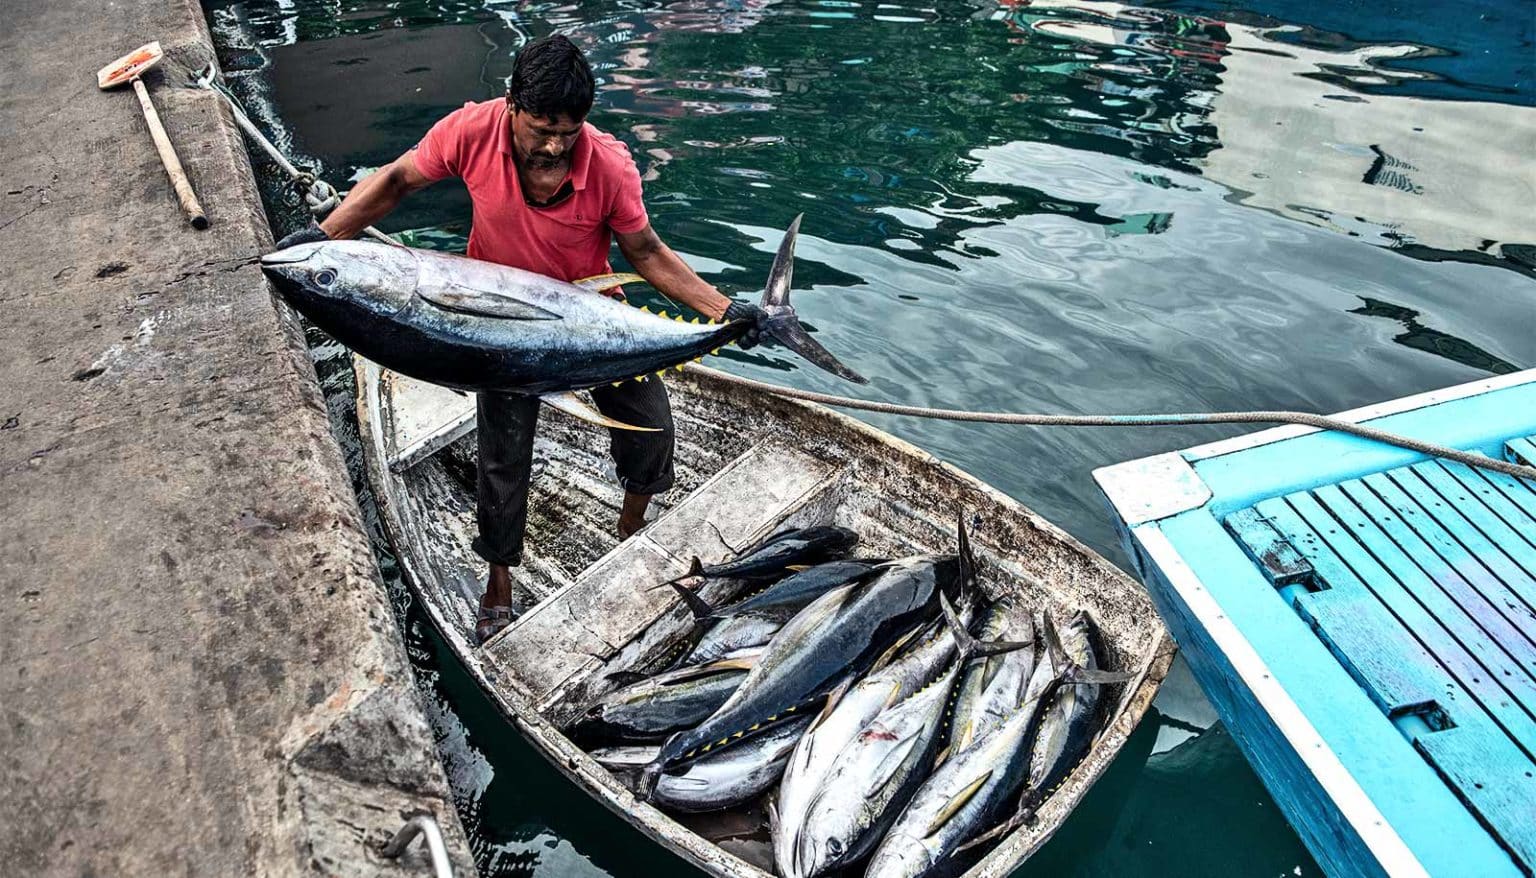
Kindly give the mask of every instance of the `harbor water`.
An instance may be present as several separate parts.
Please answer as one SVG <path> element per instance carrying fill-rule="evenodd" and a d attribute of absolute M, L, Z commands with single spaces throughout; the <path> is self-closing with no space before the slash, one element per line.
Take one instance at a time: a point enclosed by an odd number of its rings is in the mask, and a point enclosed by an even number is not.
<path fill-rule="evenodd" d="M 871 380 L 867 398 L 985 410 L 1096 413 L 1289 409 L 1330 412 L 1536 365 L 1536 81 L 1533 18 L 1524 0 L 1400 3 L 1205 0 L 1127 4 L 1078 0 L 575 0 L 565 3 L 338 0 L 207 0 L 205 6 L 231 87 L 290 157 L 342 188 L 409 149 L 437 119 L 466 102 L 501 96 L 516 48 L 532 37 L 564 32 L 585 49 L 600 82 L 591 122 L 629 144 L 641 169 L 652 224 L 706 279 L 743 298 L 760 289 L 782 229 L 802 212 L 795 305 L 826 346 Z M 1145 721 L 1069 823 L 1018 875 L 1306 876 L 1319 871 L 1180 663 Z M 577 791 L 507 727 L 413 606 L 374 524 L 373 532 L 481 873 L 508 876 L 686 875 L 689 869 Z M 867 416 L 871 422 L 993 483 L 1122 565 L 1111 518 L 1089 478 L 1094 467 L 1234 434 L 1235 428 L 1033 429 Z M 413 196 L 383 225 L 421 246 L 461 248 L 471 215 L 463 187 L 445 182 Z M 351 373 L 344 350 L 314 330 L 309 337 L 366 513 L 371 513 L 351 409 Z M 730 351 L 716 364 L 742 374 L 834 393 L 853 389 L 777 350 Z M 278 234 L 301 219 L 273 166 L 256 164 Z"/>

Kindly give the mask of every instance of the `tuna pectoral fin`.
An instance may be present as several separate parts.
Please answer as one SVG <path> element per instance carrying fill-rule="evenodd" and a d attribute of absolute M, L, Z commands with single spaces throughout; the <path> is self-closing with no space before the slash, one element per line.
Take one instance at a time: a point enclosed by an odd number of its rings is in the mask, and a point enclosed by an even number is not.
<path fill-rule="evenodd" d="M 868 383 L 866 379 L 846 366 L 809 335 L 799 321 L 790 302 L 794 250 L 802 216 L 796 217 L 785 234 L 778 249 L 760 305 L 769 314 L 762 331 L 813 364 L 842 378 L 861 384 Z"/>
<path fill-rule="evenodd" d="M 573 284 L 593 292 L 599 292 L 626 283 L 645 283 L 645 279 L 641 275 L 630 273 L 612 273 L 588 277 L 573 281 Z"/>
<path fill-rule="evenodd" d="M 936 814 L 923 834 L 925 838 L 932 835 L 938 831 L 961 810 L 991 777 L 992 771 L 988 770 L 969 784 L 949 800 L 940 811 Z"/>
<path fill-rule="evenodd" d="M 561 320 L 561 315 L 503 292 L 487 291 L 461 287 L 441 289 L 430 287 L 419 287 L 417 291 L 421 298 L 435 306 L 452 311 L 496 318 L 526 320 Z"/>
<path fill-rule="evenodd" d="M 1033 815 L 1033 810 L 1026 811 L 1022 808 L 1017 813 L 1001 824 L 960 845 L 955 851 L 955 856 L 1006 835 L 1027 822 L 1031 822 Z"/>
<path fill-rule="evenodd" d="M 612 429 L 621 429 L 646 432 L 657 432 L 658 428 L 636 426 L 609 418 L 593 408 L 572 392 L 556 393 L 540 396 L 541 401 L 554 408 L 579 419 Z"/>

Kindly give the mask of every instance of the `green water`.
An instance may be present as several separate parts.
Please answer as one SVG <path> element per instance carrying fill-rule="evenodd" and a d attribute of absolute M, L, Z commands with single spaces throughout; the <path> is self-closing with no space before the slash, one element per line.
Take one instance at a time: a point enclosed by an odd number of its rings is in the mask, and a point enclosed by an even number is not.
<path fill-rule="evenodd" d="M 796 303 L 830 349 L 872 379 L 870 398 L 1017 411 L 1101 412 L 1286 408 L 1333 411 L 1529 366 L 1536 360 L 1533 123 L 1532 19 L 1527 3 L 1190 2 L 1128 6 L 1070 1 L 944 3 L 735 0 L 527 3 L 220 0 L 206 5 L 232 85 L 287 152 L 339 185 L 400 154 L 449 109 L 500 94 L 517 45 L 558 29 L 584 45 L 602 82 L 592 120 L 635 149 L 653 222 L 664 238 L 721 288 L 747 294 L 763 281 L 780 230 L 803 211 Z M 1307 875 L 1319 872 L 1183 668 L 1178 664 L 1144 724 L 1061 833 L 1019 875 Z M 463 816 L 484 874 L 641 876 L 685 873 L 686 867 L 583 798 L 508 729 L 411 605 L 382 542 L 378 544 Z M 1232 434 L 1230 429 L 1034 430 L 871 417 L 872 421 L 1004 489 L 1119 563 L 1125 561 L 1089 474 L 1094 467 Z M 469 206 L 463 190 L 444 183 L 413 197 L 385 226 L 420 230 L 449 247 L 466 232 Z M 310 339 L 355 476 L 360 465 L 343 351 L 317 333 Z M 773 352 L 731 355 L 727 369 L 815 389 L 847 389 Z M 277 223 L 295 222 L 270 167 L 257 167 Z"/>

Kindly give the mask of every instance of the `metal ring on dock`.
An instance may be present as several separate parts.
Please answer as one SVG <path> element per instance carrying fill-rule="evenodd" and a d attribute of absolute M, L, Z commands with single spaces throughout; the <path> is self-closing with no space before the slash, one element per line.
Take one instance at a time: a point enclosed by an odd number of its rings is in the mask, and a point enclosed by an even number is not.
<path fill-rule="evenodd" d="M 429 853 L 436 878 L 455 878 L 441 831 L 434 818 L 428 814 L 420 814 L 408 820 L 382 848 L 380 853 L 387 858 L 398 859 L 414 839 L 419 835 L 423 836 Z"/>

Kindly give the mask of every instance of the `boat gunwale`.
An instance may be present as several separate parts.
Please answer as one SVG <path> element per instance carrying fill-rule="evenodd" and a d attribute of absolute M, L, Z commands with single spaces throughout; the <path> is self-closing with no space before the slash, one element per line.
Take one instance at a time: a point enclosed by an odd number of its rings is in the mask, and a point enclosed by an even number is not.
<path fill-rule="evenodd" d="M 1039 810 L 1035 827 L 1016 827 L 960 878 L 1002 878 L 1048 842 L 1115 758 L 1144 716 L 1169 669 L 1176 650 L 1172 636 L 1153 607 L 1150 597 L 1129 575 L 1024 504 L 973 475 L 896 436 L 820 404 L 786 398 L 732 384 L 714 376 L 715 370 L 694 366 L 684 373 L 700 392 L 718 397 L 749 397 L 780 418 L 826 422 L 950 478 L 962 492 L 975 492 L 1076 555 L 1085 567 L 1142 595 L 1152 617 L 1143 659 L 1090 748 Z M 455 623 L 443 616 L 436 601 L 424 595 L 421 572 L 417 570 L 416 547 L 401 519 L 393 489 L 401 476 L 387 465 L 388 449 L 383 433 L 385 417 L 377 378 L 384 368 L 354 354 L 358 418 L 367 478 L 375 497 L 384 530 L 406 582 L 461 663 L 501 712 L 555 768 L 639 831 L 709 874 L 734 878 L 776 878 L 771 874 L 732 854 L 631 793 L 614 776 L 573 743 L 515 687 L 501 685 Z"/>

